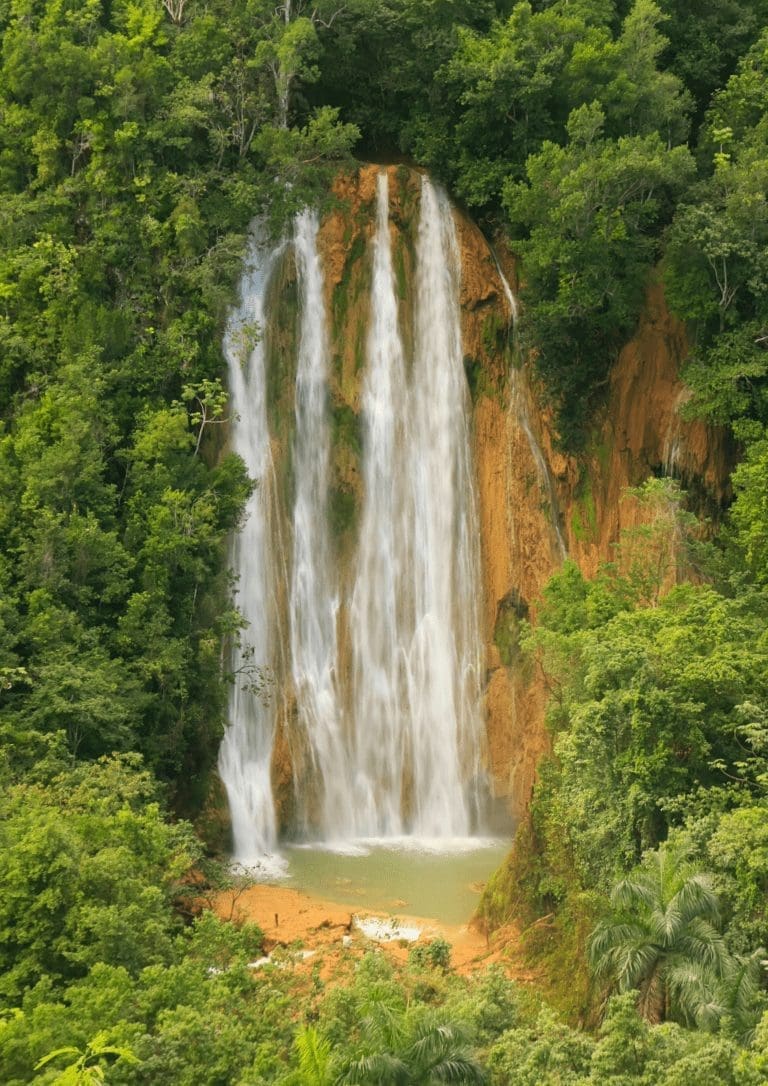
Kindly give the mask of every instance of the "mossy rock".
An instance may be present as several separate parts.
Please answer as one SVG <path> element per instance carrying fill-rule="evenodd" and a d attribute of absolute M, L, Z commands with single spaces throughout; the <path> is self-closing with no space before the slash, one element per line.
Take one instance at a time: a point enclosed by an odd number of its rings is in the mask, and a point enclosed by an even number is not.
<path fill-rule="evenodd" d="M 217 771 L 210 775 L 207 798 L 194 824 L 195 830 L 204 843 L 208 851 L 214 854 L 226 854 L 231 850 L 232 838 L 231 821 L 225 789 Z"/>
<path fill-rule="evenodd" d="M 498 603 L 493 638 L 503 664 L 507 667 L 513 667 L 521 658 L 520 640 L 522 625 L 528 617 L 528 606 L 526 602 L 516 589 L 513 589 Z"/>
<path fill-rule="evenodd" d="M 595 501 L 591 486 L 588 481 L 578 496 L 571 515 L 571 532 L 574 539 L 579 542 L 594 540 L 597 532 L 597 518 Z"/>

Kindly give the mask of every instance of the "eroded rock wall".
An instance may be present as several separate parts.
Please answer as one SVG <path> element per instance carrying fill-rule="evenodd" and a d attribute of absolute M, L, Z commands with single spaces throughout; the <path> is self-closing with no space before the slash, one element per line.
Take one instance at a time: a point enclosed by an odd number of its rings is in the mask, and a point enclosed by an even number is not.
<path fill-rule="evenodd" d="M 482 513 L 489 674 L 487 701 L 490 756 L 497 788 L 518 818 L 530 799 L 537 762 L 549 744 L 544 721 L 546 695 L 541 676 L 525 670 L 505 646 L 514 645 L 515 619 L 525 614 L 535 618 L 537 599 L 546 581 L 563 557 L 553 537 L 553 524 L 559 524 L 567 552 L 589 577 L 595 574 L 600 563 L 611 560 L 621 532 L 640 526 L 648 516 L 648 510 L 624 492 L 654 475 L 673 474 L 689 489 L 701 513 L 716 514 L 727 500 L 733 452 L 723 431 L 698 421 L 686 422 L 678 412 L 687 397 L 678 372 L 688 349 L 684 326 L 668 312 L 660 285 L 648 290 L 647 302 L 636 335 L 624 348 L 611 374 L 608 396 L 581 457 L 565 456 L 556 449 L 550 413 L 539 404 L 524 370 L 500 386 L 502 395 L 481 393 L 475 405 L 476 458 Z M 555 498 L 543 488 L 524 421 L 544 455 Z"/>
<path fill-rule="evenodd" d="M 685 423 L 676 412 L 685 397 L 677 372 L 687 349 L 684 327 L 668 313 L 660 286 L 652 286 L 637 334 L 622 352 L 611 376 L 608 397 L 580 459 L 557 452 L 551 422 L 516 350 L 512 306 L 496 255 L 476 226 L 457 211 L 456 218 L 462 261 L 462 312 L 465 367 L 473 401 L 473 439 L 482 546 L 488 762 L 496 793 L 519 818 L 528 804 L 538 761 L 549 744 L 544 719 L 546 692 L 534 669 L 521 660 L 516 642 L 520 621 L 535 616 L 541 589 L 567 553 L 591 576 L 601 561 L 609 560 L 621 530 L 638 525 L 645 513 L 636 502 L 621 499 L 623 490 L 667 469 L 695 487 L 700 502 L 714 508 L 725 499 L 730 458 L 723 435 L 699 423 Z M 319 242 L 324 268 L 332 352 L 331 399 L 333 430 L 331 520 L 342 576 L 350 574 L 356 523 L 362 500 L 360 402 L 366 347 L 371 270 L 370 243 L 375 227 L 376 176 L 382 167 L 367 166 L 339 178 L 334 189 L 338 205 L 322 221 Z M 270 418 L 286 509 L 291 495 L 290 448 L 296 326 L 296 273 L 289 250 L 273 286 L 270 373 Z M 393 256 L 405 343 L 411 338 L 413 270 L 421 177 L 403 166 L 389 166 L 388 171 Z M 303 755 L 291 743 L 293 710 L 289 696 L 284 702 L 273 761 L 273 779 L 283 825 L 291 821 L 292 763 Z M 514 287 L 514 266 L 505 259 L 508 275 Z"/>

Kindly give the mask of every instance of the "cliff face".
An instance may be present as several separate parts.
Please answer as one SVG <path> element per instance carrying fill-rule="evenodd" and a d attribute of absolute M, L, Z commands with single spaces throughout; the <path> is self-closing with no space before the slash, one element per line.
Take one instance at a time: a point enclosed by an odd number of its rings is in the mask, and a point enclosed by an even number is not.
<path fill-rule="evenodd" d="M 538 760 L 548 745 L 544 724 L 545 690 L 535 674 L 526 672 L 517 650 L 518 623 L 536 612 L 537 599 L 548 578 L 568 553 L 591 576 L 601 561 L 608 560 L 621 530 L 637 525 L 645 514 L 636 502 L 621 499 L 622 490 L 654 474 L 671 473 L 683 479 L 703 506 L 716 507 L 725 497 L 730 456 L 722 435 L 698 423 L 684 423 L 676 412 L 685 398 L 677 369 L 687 350 L 684 329 L 667 311 L 660 287 L 652 287 L 636 337 L 625 347 L 613 371 L 605 407 L 580 460 L 556 452 L 548 413 L 542 408 L 514 346 L 513 300 L 493 252 L 477 227 L 457 211 L 456 220 L 462 263 L 461 302 L 465 367 L 472 397 L 473 440 L 482 546 L 488 761 L 497 795 L 504 798 L 513 816 L 521 817 L 529 799 Z M 376 177 L 381 168 L 369 166 L 336 181 L 337 208 L 323 219 L 319 238 L 331 328 L 331 407 L 333 423 L 331 519 L 340 567 L 348 570 L 362 495 L 360 401 L 369 313 L 370 241 L 375 225 Z M 270 342 L 270 422 L 286 508 L 291 492 L 290 442 L 296 329 L 296 272 L 289 252 L 274 282 Z M 388 168 L 393 259 L 405 339 L 409 340 L 415 239 L 419 206 L 419 174 L 400 166 Z M 293 708 L 288 698 L 282 709 L 273 759 L 273 780 L 282 823 L 290 822 L 293 773 L 303 754 L 291 744 Z"/>
<path fill-rule="evenodd" d="M 649 512 L 622 491 L 655 475 L 668 474 L 680 479 L 704 513 L 717 512 L 728 498 L 728 476 L 734 455 L 723 431 L 679 417 L 686 393 L 677 373 L 687 351 L 685 328 L 667 310 L 661 287 L 652 286 L 636 336 L 624 347 L 611 375 L 608 395 L 582 458 L 567 457 L 555 450 L 550 415 L 538 406 L 526 373 L 519 371 L 503 384 L 501 397 L 479 396 L 475 410 L 476 456 L 482 512 L 489 674 L 487 701 L 490 757 L 497 789 L 508 797 L 509 808 L 518 818 L 524 811 L 531 793 L 537 761 L 549 744 L 544 723 L 546 695 L 539 677 L 527 674 L 504 654 L 505 634 L 514 634 L 515 617 L 535 611 L 538 594 L 566 552 L 591 577 L 601 562 L 610 560 L 620 534 L 643 523 Z M 537 446 L 544 458 L 546 475 L 534 454 Z"/>
<path fill-rule="evenodd" d="M 727 480 L 733 457 L 724 432 L 699 422 L 685 422 L 678 414 L 687 396 L 677 374 L 688 349 L 684 326 L 668 312 L 660 285 L 653 285 L 647 293 L 646 305 L 635 337 L 624 348 L 611 375 L 608 400 L 578 479 L 571 464 L 560 465 L 560 477 L 571 514 L 567 519 L 570 550 L 586 573 L 592 574 L 598 563 L 611 555 L 611 547 L 622 530 L 636 526 L 644 515 L 635 502 L 621 497 L 623 488 L 636 485 L 652 475 L 669 474 L 681 480 L 703 511 L 716 512 L 727 498 Z"/>

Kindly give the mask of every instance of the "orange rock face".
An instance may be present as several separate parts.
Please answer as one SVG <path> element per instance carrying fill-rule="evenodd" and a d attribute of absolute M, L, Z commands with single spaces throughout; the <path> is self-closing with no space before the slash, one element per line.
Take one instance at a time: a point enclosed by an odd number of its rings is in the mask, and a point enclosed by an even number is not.
<path fill-rule="evenodd" d="M 611 557 L 611 547 L 623 530 L 637 526 L 643 515 L 636 502 L 621 499 L 623 490 L 665 470 L 698 489 L 702 502 L 713 510 L 728 497 L 728 477 L 734 456 L 723 431 L 698 421 L 686 422 L 678 415 L 687 395 L 677 373 L 688 351 L 684 325 L 668 312 L 660 285 L 653 285 L 648 291 L 646 305 L 636 334 L 622 351 L 610 379 L 609 394 L 592 452 L 582 473 L 588 478 L 594 513 L 592 525 L 574 523 L 574 517 L 566 518 L 570 528 L 569 547 L 585 573 L 593 574 L 599 562 Z M 565 494 L 574 512 L 579 498 Z"/>
<path fill-rule="evenodd" d="M 506 796 L 513 815 L 521 816 L 529 800 L 539 757 L 549 746 L 544 720 L 546 698 L 540 676 L 526 676 L 499 658 L 499 618 L 506 599 L 521 600 L 534 620 L 539 593 L 564 556 L 557 537 L 558 526 L 569 556 L 577 561 L 587 576 L 593 576 L 600 563 L 611 559 L 621 532 L 641 525 L 649 513 L 636 501 L 623 495 L 625 488 L 667 471 L 692 488 L 706 510 L 717 509 L 727 498 L 732 455 L 723 432 L 699 422 L 685 422 L 678 413 L 686 394 L 677 372 L 687 350 L 684 326 L 668 312 L 660 286 L 648 291 L 647 304 L 635 337 L 624 348 L 611 376 L 608 396 L 585 457 L 578 461 L 555 450 L 550 415 L 539 408 L 525 370 L 512 373 L 490 393 L 483 391 L 475 405 L 475 450 L 481 517 L 489 675 L 486 699 L 490 763 L 498 794 Z M 463 246 L 464 264 L 475 264 L 465 275 L 475 294 L 464 299 L 468 342 L 476 342 L 477 307 L 489 303 L 492 274 L 480 287 L 476 253 L 471 246 Z M 488 359 L 488 373 L 498 374 L 498 362 Z M 546 472 L 534 452 L 538 447 Z"/>
<path fill-rule="evenodd" d="M 540 677 L 522 665 L 515 640 L 520 619 L 535 618 L 540 592 L 567 552 L 589 576 L 609 558 L 622 530 L 637 525 L 647 513 L 635 502 L 622 499 L 622 491 L 667 468 L 695 488 L 699 501 L 713 509 L 726 499 L 731 456 L 722 433 L 678 416 L 685 394 L 677 372 L 687 349 L 684 327 L 668 313 L 660 286 L 652 286 L 636 335 L 623 350 L 611 376 L 607 399 L 580 460 L 557 452 L 549 413 L 540 407 L 535 387 L 516 349 L 509 294 L 493 252 L 480 230 L 461 213 L 455 212 L 462 263 L 461 298 L 465 363 L 473 400 L 473 439 L 483 563 L 483 612 L 487 670 L 486 699 L 489 768 L 497 795 L 503 797 L 513 815 L 521 817 L 529 801 L 538 761 L 549 745 L 544 721 L 546 694 Z M 325 275 L 333 354 L 331 398 L 340 422 L 333 453 L 334 487 L 356 508 L 361 502 L 359 447 L 351 437 L 358 415 L 367 330 L 370 277 L 369 241 L 375 229 L 376 166 L 366 166 L 336 180 L 337 207 L 323 219 L 319 239 Z M 413 254 L 419 202 L 419 174 L 400 165 L 388 169 L 393 257 L 398 276 L 404 337 L 410 336 Z M 281 727 L 273 763 L 275 784 L 284 814 L 290 810 L 291 752 L 287 720 Z M 342 529 L 337 541 L 343 565 L 351 557 L 355 533 Z"/>

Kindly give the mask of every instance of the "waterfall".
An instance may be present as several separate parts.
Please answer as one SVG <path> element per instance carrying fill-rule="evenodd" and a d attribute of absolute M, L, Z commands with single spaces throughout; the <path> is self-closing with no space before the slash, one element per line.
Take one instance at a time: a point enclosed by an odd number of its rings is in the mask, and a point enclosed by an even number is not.
<path fill-rule="evenodd" d="M 291 665 L 300 726 L 309 748 L 313 771 L 321 792 L 319 818 L 308 807 L 307 789 L 300 790 L 305 825 L 316 820 L 329 837 L 343 837 L 348 827 L 349 779 L 338 689 L 337 626 L 339 599 L 337 576 L 332 559 L 328 520 L 331 440 L 328 398 L 329 346 L 323 287 L 323 274 L 317 246 L 318 215 L 305 210 L 297 217 L 294 241 L 300 297 L 301 316 L 296 379 L 293 471 L 295 482 L 292 571 L 289 602 Z"/>
<path fill-rule="evenodd" d="M 383 172 L 378 179 L 367 369 L 362 395 L 364 498 L 355 579 L 350 606 L 355 747 L 355 787 L 349 801 L 349 825 L 358 836 L 390 836 L 408 833 L 423 837 L 465 837 L 476 823 L 483 732 L 480 699 L 482 658 L 477 587 L 480 577 L 476 500 L 469 448 L 468 404 L 458 307 L 460 262 L 451 210 L 447 198 L 424 179 L 416 253 L 415 352 L 408 368 L 399 329 L 388 211 L 388 178 Z"/>
<path fill-rule="evenodd" d="M 677 395 L 664 440 L 662 452 L 662 463 L 664 474 L 672 478 L 681 478 L 683 471 L 683 462 L 685 450 L 685 422 L 681 417 L 680 410 L 691 397 L 691 390 L 684 386 Z"/>
<path fill-rule="evenodd" d="M 293 746 L 299 832 L 332 842 L 408 836 L 448 839 L 465 837 L 480 828 L 487 785 L 483 768 L 484 734 L 481 700 L 484 662 L 480 622 L 479 529 L 469 430 L 470 404 L 463 363 L 459 300 L 461 264 L 452 210 L 445 194 L 423 177 L 415 259 L 412 350 L 404 349 L 393 264 L 387 173 L 378 177 L 369 316 L 361 393 L 363 497 L 352 564 L 342 569 L 328 522 L 333 453 L 330 396 L 330 343 L 316 213 L 303 212 L 296 218 L 293 237 L 299 302 L 293 442 L 290 449 L 293 490 L 288 582 L 277 586 L 278 538 L 271 507 L 273 479 L 266 409 L 265 353 L 262 341 L 252 347 L 247 370 L 240 364 L 235 342 L 251 321 L 263 322 L 264 289 L 274 257 L 257 247 L 225 340 L 233 406 L 233 443 L 259 484 L 248 506 L 246 524 L 234 543 L 233 558 L 254 663 L 269 669 L 279 641 L 275 597 L 287 595 L 287 662 L 281 673 L 295 700 Z M 236 858 L 244 861 L 275 849 L 276 833 L 270 766 L 276 719 L 275 699 L 260 700 L 244 677 L 249 658 L 244 647 L 235 653 L 236 680 L 230 702 L 230 721 L 220 753 L 220 768 L 230 801 Z"/>
<path fill-rule="evenodd" d="M 567 556 L 567 549 L 560 522 L 558 503 L 552 476 L 540 445 L 532 429 L 527 401 L 520 371 L 513 365 L 510 371 L 510 410 L 524 434 L 535 465 L 540 487 L 547 497 L 553 538 L 560 558 L 564 560 Z M 517 301 L 499 263 L 494 254 L 497 271 L 509 307 L 512 324 L 516 324 L 518 317 Z"/>
<path fill-rule="evenodd" d="M 228 321 L 224 342 L 231 401 L 231 442 L 233 450 L 241 456 L 256 486 L 246 506 L 243 528 L 233 539 L 231 561 L 237 576 L 238 605 L 247 625 L 233 653 L 234 680 L 229 699 L 229 722 L 219 751 L 219 772 L 228 796 L 232 827 L 234 860 L 248 866 L 274 853 L 278 839 L 270 775 L 272 748 L 275 728 L 277 692 L 274 688 L 278 620 L 273 516 L 274 478 L 266 411 L 266 355 L 263 335 L 265 294 L 279 250 L 267 247 L 257 230 L 250 244 L 239 304 Z"/>
<path fill-rule="evenodd" d="M 479 613 L 480 593 L 479 533 L 469 437 L 469 397 L 463 364 L 459 302 L 460 258 L 452 213 L 446 196 L 423 177 L 416 256 L 415 346 L 408 400 L 407 481 L 409 496 L 408 536 L 404 543 L 411 623 L 404 646 L 412 766 L 412 830 L 418 834 L 461 836 L 471 831 L 482 744 L 482 718 L 480 708 L 482 654 Z"/>
<path fill-rule="evenodd" d="M 356 723 L 355 784 L 352 807 L 355 817 L 354 831 L 360 836 L 397 835 L 404 833 L 402 794 L 407 752 L 404 725 L 406 712 L 402 644 L 403 621 L 402 608 L 404 541 L 408 512 L 403 491 L 408 459 L 404 406 L 407 402 L 405 357 L 399 331 L 390 235 L 387 173 L 380 173 L 377 180 L 377 211 L 371 294 L 371 313 L 367 345 L 367 368 L 363 384 L 361 411 L 364 433 L 363 481 L 364 495 L 355 580 L 350 603 L 350 625 L 352 649 L 353 717 Z"/>

